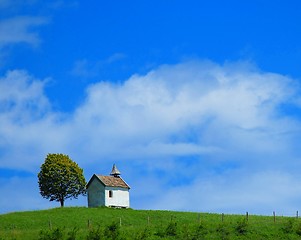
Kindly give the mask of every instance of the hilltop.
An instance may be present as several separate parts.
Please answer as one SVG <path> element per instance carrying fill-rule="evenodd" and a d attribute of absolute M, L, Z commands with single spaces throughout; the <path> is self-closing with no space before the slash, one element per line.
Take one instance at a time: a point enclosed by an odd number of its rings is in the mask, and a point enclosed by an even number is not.
<path fill-rule="evenodd" d="M 278 217 L 275 222 L 273 217 L 251 215 L 247 218 L 242 215 L 226 215 L 205 213 L 143 210 L 122 209 L 73 207 L 71 208 L 58 208 L 47 210 L 37 211 L 19 212 L 0 215 L 0 239 L 31 239 L 129 239 L 300 239 L 301 233 L 301 220 L 296 218 L 288 217 Z"/>

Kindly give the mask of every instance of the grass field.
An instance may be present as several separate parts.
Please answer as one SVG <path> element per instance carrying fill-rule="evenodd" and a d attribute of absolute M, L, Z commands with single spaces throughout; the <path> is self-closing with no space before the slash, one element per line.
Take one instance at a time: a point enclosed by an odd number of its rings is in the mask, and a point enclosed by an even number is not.
<path fill-rule="evenodd" d="M 301 219 L 297 219 L 292 217 L 277 217 L 275 223 L 273 217 L 263 216 L 256 216 L 250 215 L 246 221 L 246 216 L 238 215 L 226 215 L 222 218 L 221 214 L 216 214 L 185 212 L 161 211 L 136 210 L 126 209 L 92 208 L 76 208 L 61 208 L 39 211 L 18 212 L 0 215 L 0 239 L 39 239 L 43 240 L 50 239 L 143 239 L 257 239 L 301 239 Z"/>

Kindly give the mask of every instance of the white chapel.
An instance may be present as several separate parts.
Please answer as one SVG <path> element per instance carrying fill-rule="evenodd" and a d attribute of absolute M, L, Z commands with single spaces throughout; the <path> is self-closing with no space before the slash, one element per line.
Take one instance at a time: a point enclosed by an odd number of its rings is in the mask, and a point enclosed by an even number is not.
<path fill-rule="evenodd" d="M 130 208 L 129 193 L 130 186 L 120 177 L 120 172 L 114 163 L 110 176 L 106 176 L 94 174 L 89 181 L 86 188 L 87 188 L 88 202 L 88 207 L 96 207 L 103 206 L 121 208 Z"/>

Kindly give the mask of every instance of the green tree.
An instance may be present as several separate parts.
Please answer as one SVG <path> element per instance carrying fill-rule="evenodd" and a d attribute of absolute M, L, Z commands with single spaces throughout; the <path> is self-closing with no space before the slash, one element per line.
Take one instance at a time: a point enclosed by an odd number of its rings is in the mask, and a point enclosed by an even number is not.
<path fill-rule="evenodd" d="M 85 190 L 86 182 L 83 173 L 83 169 L 80 168 L 77 163 L 71 160 L 68 155 L 60 154 L 48 154 L 46 158 L 44 163 L 41 165 L 41 169 L 38 175 L 38 181 L 40 193 L 43 197 L 52 201 L 59 201 L 63 208 L 65 199 L 72 198 L 77 199 L 79 195 L 85 195 Z"/>

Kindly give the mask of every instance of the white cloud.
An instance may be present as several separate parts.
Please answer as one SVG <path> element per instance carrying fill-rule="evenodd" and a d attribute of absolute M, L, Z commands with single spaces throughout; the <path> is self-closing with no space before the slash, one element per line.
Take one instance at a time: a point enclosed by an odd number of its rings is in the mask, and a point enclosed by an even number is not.
<path fill-rule="evenodd" d="M 189 205 L 199 209 L 196 201 L 192 206 L 184 196 L 178 196 L 178 192 L 193 192 L 193 196 L 205 207 L 200 210 L 224 211 L 228 210 L 239 211 L 248 207 L 263 213 L 263 208 L 256 207 L 258 202 L 266 207 L 274 198 L 275 190 L 267 191 L 274 181 L 281 179 L 288 179 L 281 186 L 282 198 L 274 202 L 276 207 L 294 200 L 300 200 L 301 196 L 288 186 L 298 180 L 295 171 L 300 154 L 300 145 L 295 140 L 300 134 L 300 119 L 296 116 L 283 115 L 280 108 L 284 104 L 295 104 L 300 98 L 300 90 L 294 80 L 282 75 L 262 72 L 247 63 L 236 63 L 220 65 L 209 62 L 194 61 L 175 65 L 166 65 L 154 70 L 143 76 L 135 75 L 121 84 L 102 82 L 92 85 L 87 88 L 85 101 L 71 114 L 53 112 L 44 92 L 45 81 L 34 79 L 25 72 L 19 71 L 8 72 L 5 77 L 0 78 L 0 91 L 6 93 L 0 96 L 0 158 L 0 168 L 16 168 L 37 172 L 39 166 L 48 152 L 63 152 L 68 154 L 90 173 L 98 170 L 94 167 L 109 166 L 114 160 L 127 167 L 128 180 L 137 199 L 133 201 L 138 207 L 148 208 L 146 204 L 139 203 L 139 199 L 150 198 L 145 203 L 152 204 L 156 201 L 155 207 L 165 208 L 182 209 Z M 171 205 L 167 203 L 171 198 L 179 197 L 179 201 Z M 157 184 L 152 189 L 147 186 L 153 181 Z M 146 193 L 138 193 L 134 186 Z M 293 205 L 287 207 L 284 211 L 297 206 Z M 166 195 L 156 194 L 165 190 Z M 248 189 L 247 194 L 243 194 L 244 189 Z M 134 171 L 130 166 L 136 166 Z M 244 204 L 239 205 L 242 200 Z"/>
<path fill-rule="evenodd" d="M 126 56 L 126 55 L 122 53 L 116 53 L 112 55 L 107 58 L 104 62 L 108 64 L 110 64 L 114 62 L 119 61 L 127 57 Z"/>
<path fill-rule="evenodd" d="M 188 63 L 175 66 L 164 66 L 143 76 L 134 76 L 121 85 L 106 83 L 99 83 L 92 86 L 88 89 L 86 102 L 78 108 L 74 116 L 74 126 L 84 125 L 86 132 L 90 133 L 88 141 L 90 146 L 97 150 L 99 142 L 92 140 L 97 138 L 109 141 L 109 146 L 119 146 L 126 142 L 126 148 L 131 147 L 137 144 L 146 146 L 157 140 L 163 144 L 170 144 L 171 138 L 179 144 L 193 143 L 202 147 L 208 147 L 225 148 L 231 144 L 236 145 L 239 149 L 245 145 L 253 144 L 252 148 L 272 151 L 276 147 L 283 144 L 281 138 L 278 143 L 277 138 L 267 141 L 271 136 L 275 136 L 284 132 L 293 131 L 299 128 L 299 123 L 291 119 L 277 115 L 277 109 L 278 105 L 290 99 L 293 91 L 290 87 L 292 80 L 286 77 L 274 74 L 261 73 L 252 69 L 232 70 L 232 66 L 220 66 L 209 63 Z M 193 142 L 186 139 L 191 134 L 194 138 Z"/>
<path fill-rule="evenodd" d="M 39 0 L 0 0 L 0 9 L 4 9 L 6 10 L 12 8 L 16 9 L 17 8 L 27 5 L 31 5 L 37 2 Z"/>
<path fill-rule="evenodd" d="M 58 123 L 60 120 L 60 114 L 52 113 L 50 104 L 44 93 L 44 89 L 47 79 L 42 81 L 34 78 L 24 71 L 15 70 L 7 72 L 6 76 L 0 78 L 0 136 L 1 134 L 0 142 L 1 156 L 0 167 L 32 170 L 37 166 L 38 162 L 45 153 L 54 148 L 61 148 L 67 140 L 61 135 L 65 134 L 59 130 L 63 127 Z M 50 140 L 56 140 L 50 144 Z"/>
<path fill-rule="evenodd" d="M 71 75 L 78 77 L 84 78 L 88 78 L 97 77 L 99 74 L 101 72 L 108 68 L 108 66 L 109 66 L 126 58 L 126 55 L 122 53 L 115 53 L 106 59 L 99 61 L 91 61 L 86 59 L 82 59 L 75 61 L 74 65 L 70 72 Z"/>
<path fill-rule="evenodd" d="M 247 211 L 251 214 L 260 214 L 271 215 L 274 210 L 279 215 L 293 216 L 299 208 L 299 202 L 301 197 L 300 176 L 290 174 L 280 171 L 260 171 L 256 172 L 240 171 L 238 172 L 234 170 L 229 172 L 223 176 L 198 176 L 193 183 L 187 186 L 171 187 L 158 197 L 153 202 L 152 209 L 173 209 L 213 212 L 218 212 L 243 214 Z"/>
<path fill-rule="evenodd" d="M 49 111 L 50 105 L 46 96 L 45 98 L 44 91 L 45 81 L 39 81 L 35 79 L 29 75 L 24 71 L 18 71 L 8 71 L 5 77 L 0 78 L 0 82 L 1 96 L 0 94 L 1 112 L 7 113 L 4 117 L 10 117 L 17 118 L 21 121 L 25 121 L 28 117 L 32 118 L 33 116 L 42 114 L 45 112 Z"/>
<path fill-rule="evenodd" d="M 5 45 L 11 44 L 22 43 L 26 43 L 31 45 L 36 46 L 40 43 L 40 39 L 38 33 L 33 29 L 36 27 L 44 24 L 48 22 L 47 21 L 46 19 L 41 17 L 23 16 L 16 16 L 18 17 L 14 17 L 0 21 L 0 47 L 7 46 Z"/>
<path fill-rule="evenodd" d="M 208 146 L 204 147 L 205 146 L 200 146 L 194 143 L 165 143 L 159 142 L 153 141 L 155 142 L 150 142 L 149 144 L 144 146 L 142 144 L 141 146 L 137 145 L 133 148 L 129 147 L 128 149 L 125 149 L 125 155 L 127 155 L 133 158 L 137 158 L 137 154 L 139 154 L 139 157 L 149 158 L 150 157 L 179 156 L 200 155 L 204 154 L 208 154 L 219 151 L 220 149 L 213 147 Z"/>
<path fill-rule="evenodd" d="M 82 59 L 75 62 L 73 68 L 70 73 L 75 76 L 78 76 L 86 78 L 95 76 L 97 71 L 89 66 L 90 64 L 87 59 Z"/>

